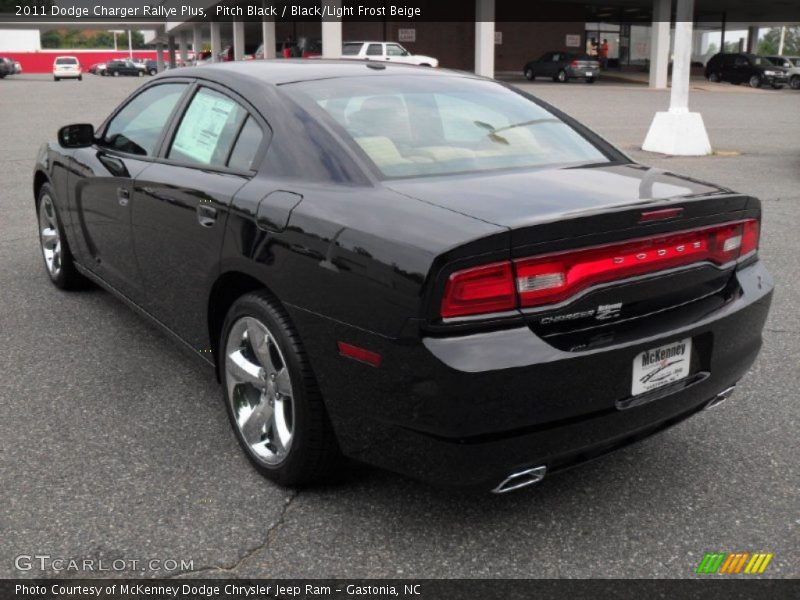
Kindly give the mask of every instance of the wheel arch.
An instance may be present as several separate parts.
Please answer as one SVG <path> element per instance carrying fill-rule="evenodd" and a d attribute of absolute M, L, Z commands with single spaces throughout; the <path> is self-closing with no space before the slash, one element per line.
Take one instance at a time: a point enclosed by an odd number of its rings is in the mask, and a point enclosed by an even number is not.
<path fill-rule="evenodd" d="M 45 184 L 50 184 L 52 185 L 48 176 L 42 169 L 37 169 L 34 175 L 33 188 L 33 193 L 34 207 L 38 214 L 38 197 L 40 192 L 42 188 Z"/>
<path fill-rule="evenodd" d="M 269 293 L 279 303 L 275 294 L 265 282 L 254 276 L 245 272 L 232 270 L 221 274 L 213 283 L 209 292 L 207 308 L 207 323 L 210 347 L 218 380 L 220 379 L 219 343 L 225 318 L 230 308 L 237 299 L 248 293 L 258 290 L 263 290 Z"/>

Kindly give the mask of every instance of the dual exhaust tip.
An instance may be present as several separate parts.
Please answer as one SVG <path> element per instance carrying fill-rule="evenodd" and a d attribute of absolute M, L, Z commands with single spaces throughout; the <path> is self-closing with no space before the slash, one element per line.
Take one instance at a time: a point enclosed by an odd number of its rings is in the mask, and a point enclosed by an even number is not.
<path fill-rule="evenodd" d="M 532 468 L 512 473 L 507 477 L 496 487 L 491 492 L 497 494 L 502 494 L 520 489 L 539 482 L 544 478 L 547 468 L 545 465 Z"/>
<path fill-rule="evenodd" d="M 705 408 L 708 409 L 714 408 L 720 405 L 728 399 L 733 393 L 735 391 L 736 385 L 732 385 L 724 390 L 718 394 L 707 404 Z"/>
<path fill-rule="evenodd" d="M 502 494 L 521 489 L 528 486 L 535 484 L 543 480 L 547 470 L 547 466 L 539 466 L 512 473 L 493 489 L 491 493 Z M 706 405 L 705 409 L 710 409 L 719 406 L 729 398 L 733 393 L 736 387 L 734 384 L 719 393 Z"/>

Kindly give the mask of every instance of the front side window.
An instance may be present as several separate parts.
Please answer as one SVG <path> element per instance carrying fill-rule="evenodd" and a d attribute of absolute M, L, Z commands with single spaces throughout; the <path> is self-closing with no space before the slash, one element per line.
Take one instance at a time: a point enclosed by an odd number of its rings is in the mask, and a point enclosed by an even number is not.
<path fill-rule="evenodd" d="M 353 56 L 358 55 L 361 49 L 362 44 L 354 43 L 347 43 L 343 45 L 342 54 L 344 56 Z"/>
<path fill-rule="evenodd" d="M 407 56 L 409 53 L 401 46 L 397 44 L 387 44 L 386 48 L 386 52 L 388 56 Z"/>
<path fill-rule="evenodd" d="M 366 54 L 369 56 L 381 56 L 383 53 L 381 44 L 369 44 Z"/>
<path fill-rule="evenodd" d="M 167 157 L 175 160 L 203 165 L 223 167 L 227 165 L 229 155 L 238 134 L 247 116 L 247 111 L 232 99 L 211 89 L 201 88 L 194 96 L 182 118 Z"/>
<path fill-rule="evenodd" d="M 343 128 L 349 142 L 362 150 L 385 177 L 408 177 L 513 168 L 525 168 L 555 165 L 607 162 L 609 158 L 574 129 L 541 106 L 500 84 L 461 77 L 404 76 L 351 78 L 342 86 L 342 80 L 322 80 L 288 85 L 321 108 Z"/>
<path fill-rule="evenodd" d="M 121 110 L 117 113 L 107 127 L 102 140 L 103 145 L 119 151 L 142 156 L 153 156 L 160 136 L 172 113 L 186 88 L 186 83 L 154 85 L 136 96 Z"/>

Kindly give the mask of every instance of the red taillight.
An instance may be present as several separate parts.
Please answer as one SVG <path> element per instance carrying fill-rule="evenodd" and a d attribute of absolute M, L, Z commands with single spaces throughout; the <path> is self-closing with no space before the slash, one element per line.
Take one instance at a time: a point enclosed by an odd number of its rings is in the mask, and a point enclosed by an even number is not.
<path fill-rule="evenodd" d="M 577 68 L 578 66 L 578 60 L 573 60 L 572 62 L 571 60 L 570 66 L 573 68 Z"/>
<path fill-rule="evenodd" d="M 441 306 L 441 316 L 445 318 L 511 310 L 516 308 L 516 296 L 511 262 L 503 262 L 464 270 L 453 273 L 448 280 Z"/>
<path fill-rule="evenodd" d="M 592 286 L 700 262 L 711 262 L 720 266 L 728 264 L 755 251 L 758 245 L 759 231 L 759 220 L 751 220 L 611 244 L 512 261 L 500 263 L 459 271 L 451 275 L 446 286 L 441 313 L 443 318 L 506 311 L 518 306 L 531 307 L 561 302 Z"/>

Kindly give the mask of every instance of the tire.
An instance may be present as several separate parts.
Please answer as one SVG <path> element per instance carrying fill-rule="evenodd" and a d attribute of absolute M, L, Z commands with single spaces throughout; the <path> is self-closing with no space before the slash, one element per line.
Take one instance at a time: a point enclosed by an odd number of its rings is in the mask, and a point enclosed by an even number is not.
<path fill-rule="evenodd" d="M 717 73 L 713 73 L 713 72 L 709 74 L 708 79 L 711 82 L 720 82 L 721 80 L 721 76 Z"/>
<path fill-rule="evenodd" d="M 54 76 L 53 80 L 56 82 L 60 81 L 60 79 L 59 78 Z"/>
<path fill-rule="evenodd" d="M 119 76 L 119 72 L 118 71 L 114 71 L 113 74 L 114 77 L 118 77 Z"/>
<path fill-rule="evenodd" d="M 342 457 L 319 390 L 300 338 L 288 315 L 273 296 L 265 290 L 247 294 L 236 300 L 228 312 L 223 325 L 219 348 L 220 373 L 227 412 L 236 437 L 248 458 L 258 471 L 281 486 L 296 486 L 314 484 L 330 479 L 342 463 Z"/>
<path fill-rule="evenodd" d="M 145 73 L 141 70 L 139 70 L 137 74 L 138 77 L 142 77 L 144 74 Z"/>
<path fill-rule="evenodd" d="M 792 76 L 789 82 L 789 86 L 794 90 L 800 90 L 800 75 L 795 75 L 793 76 Z"/>
<path fill-rule="evenodd" d="M 557 82 L 563 83 L 567 83 L 569 78 L 568 77 L 566 72 L 562 68 L 558 73 L 555 78 Z"/>
<path fill-rule="evenodd" d="M 748 83 L 751 88 L 760 88 L 762 83 L 761 77 L 758 75 L 752 75 L 749 80 Z"/>
<path fill-rule="evenodd" d="M 151 76 L 155 76 L 157 73 L 157 69 L 150 69 L 149 71 L 149 75 Z"/>
<path fill-rule="evenodd" d="M 594 84 L 596 80 L 594 79 L 596 78 L 587 78 L 586 81 L 587 84 Z"/>
<path fill-rule="evenodd" d="M 82 81 L 82 75 L 81 75 L 77 77 L 78 81 Z"/>
<path fill-rule="evenodd" d="M 535 72 L 530 68 L 526 68 L 524 71 L 524 75 L 526 79 L 530 81 L 534 81 L 535 79 Z"/>
<path fill-rule="evenodd" d="M 53 192 L 50 184 L 45 183 L 40 190 L 37 199 L 37 216 L 40 244 L 46 272 L 54 285 L 62 290 L 79 289 L 87 286 L 88 282 L 75 268 L 73 258 L 58 213 Z"/>

